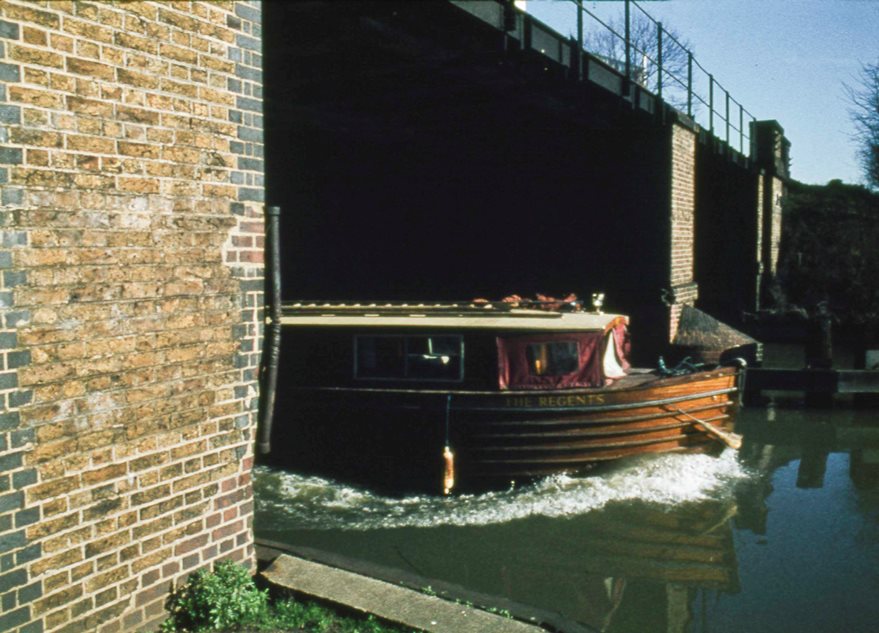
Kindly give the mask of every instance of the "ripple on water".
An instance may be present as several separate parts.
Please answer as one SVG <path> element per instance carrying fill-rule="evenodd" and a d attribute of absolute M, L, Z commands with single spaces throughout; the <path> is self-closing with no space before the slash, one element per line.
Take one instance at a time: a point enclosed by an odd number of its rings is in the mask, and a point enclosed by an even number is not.
<path fill-rule="evenodd" d="M 326 479 L 262 467 L 255 468 L 255 484 L 257 512 L 271 517 L 271 522 L 295 529 L 335 529 L 362 530 L 410 527 L 434 527 L 439 525 L 472 526 L 502 523 L 534 516 L 556 518 L 583 515 L 617 501 L 639 501 L 661 506 L 676 506 L 684 503 L 726 498 L 731 495 L 736 483 L 751 476 L 729 449 L 718 457 L 703 455 L 664 455 L 643 459 L 602 474 L 585 477 L 554 476 L 529 485 L 505 491 L 442 497 L 420 495 L 397 498 L 383 496 Z"/>

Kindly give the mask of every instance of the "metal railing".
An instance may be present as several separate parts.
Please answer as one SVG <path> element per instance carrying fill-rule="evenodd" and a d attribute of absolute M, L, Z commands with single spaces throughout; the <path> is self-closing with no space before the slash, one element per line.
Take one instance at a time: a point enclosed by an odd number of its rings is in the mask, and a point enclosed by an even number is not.
<path fill-rule="evenodd" d="M 595 57 L 618 71 L 629 81 L 639 84 L 673 107 L 692 118 L 701 126 L 734 148 L 737 140 L 738 151 L 743 154 L 750 154 L 750 123 L 756 119 L 711 73 L 697 61 L 692 51 L 633 0 L 625 0 L 622 19 L 610 20 L 585 7 L 583 0 L 567 0 L 576 8 L 576 35 L 571 34 L 572 39 L 576 38 L 578 49 Z"/>

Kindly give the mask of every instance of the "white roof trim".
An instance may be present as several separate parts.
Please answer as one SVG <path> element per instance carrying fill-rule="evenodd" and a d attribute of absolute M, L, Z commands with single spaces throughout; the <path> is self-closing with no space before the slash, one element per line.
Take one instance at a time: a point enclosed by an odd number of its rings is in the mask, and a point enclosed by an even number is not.
<path fill-rule="evenodd" d="M 360 314 L 336 313 L 331 308 L 322 314 L 314 312 L 282 315 L 281 324 L 287 326 L 307 326 L 336 327 L 422 329 L 428 328 L 461 330 L 470 329 L 554 331 L 579 331 L 604 330 L 612 324 L 615 319 L 621 318 L 628 324 L 628 317 L 616 314 L 576 313 L 564 313 L 535 310 L 511 310 L 505 313 L 489 312 L 484 314 L 464 313 L 460 314 L 420 312 L 414 310 L 408 314 L 371 312 L 367 310 Z"/>

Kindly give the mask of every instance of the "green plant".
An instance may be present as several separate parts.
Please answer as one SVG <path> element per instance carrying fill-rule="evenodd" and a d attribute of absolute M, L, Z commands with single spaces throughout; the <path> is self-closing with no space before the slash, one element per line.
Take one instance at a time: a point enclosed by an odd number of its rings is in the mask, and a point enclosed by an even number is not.
<path fill-rule="evenodd" d="M 509 610 L 501 608 L 494 607 L 490 607 L 485 610 L 490 613 L 504 617 L 509 619 L 513 618 L 512 614 Z"/>
<path fill-rule="evenodd" d="M 309 627 L 319 630 L 326 630 L 329 619 L 329 614 L 327 610 L 313 603 L 303 603 L 288 599 L 277 602 L 274 606 L 274 620 L 276 625 L 283 628 L 304 628 Z"/>
<path fill-rule="evenodd" d="M 216 564 L 212 572 L 201 570 L 192 575 L 186 583 L 173 592 L 166 604 L 171 617 L 162 624 L 161 633 L 187 633 L 201 631 L 219 630 L 235 626 L 257 626 L 268 619 L 268 592 L 257 589 L 247 568 L 228 561 L 222 561 Z"/>
<path fill-rule="evenodd" d="M 268 632 L 295 631 L 299 633 L 404 633 L 404 629 L 391 624 L 382 622 L 372 615 L 364 617 L 349 617 L 323 605 L 286 598 L 270 602 L 267 590 L 258 590 L 247 568 L 228 562 L 216 563 L 213 571 L 202 570 L 194 574 L 170 596 L 166 605 L 171 616 L 160 626 L 160 633 L 205 633 L 209 631 L 236 632 Z"/>
<path fill-rule="evenodd" d="M 364 618 L 354 617 L 346 617 L 315 603 L 308 602 L 304 603 L 289 599 L 277 601 L 272 607 L 273 613 L 271 624 L 278 629 L 291 629 L 301 630 L 308 633 L 403 633 L 404 629 L 390 624 L 383 623 L 371 614 Z"/>

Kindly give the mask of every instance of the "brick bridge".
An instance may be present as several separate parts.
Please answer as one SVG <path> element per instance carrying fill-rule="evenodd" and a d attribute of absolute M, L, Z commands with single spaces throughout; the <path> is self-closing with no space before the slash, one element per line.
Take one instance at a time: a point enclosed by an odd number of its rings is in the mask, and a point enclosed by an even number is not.
<path fill-rule="evenodd" d="M 0 398 L 0 630 L 17 632 L 155 630 L 171 584 L 222 557 L 253 563 L 251 474 L 264 317 L 263 200 L 283 206 L 285 280 L 290 296 L 456 298 L 517 292 L 606 291 L 610 308 L 630 311 L 640 332 L 658 346 L 672 339 L 681 307 L 690 303 L 726 319 L 758 305 L 777 253 L 788 148 L 777 123 L 751 125 L 748 156 L 720 140 L 609 64 L 503 3 L 352 2 L 42 2 L 5 0 L 0 6 Z"/>
<path fill-rule="evenodd" d="M 699 112 L 713 114 L 704 128 L 633 79 L 627 81 L 623 67 L 582 50 L 575 39 L 563 37 L 507 3 L 490 1 L 435 4 L 371 3 L 348 5 L 321 3 L 266 9 L 266 120 L 274 142 L 268 144 L 268 199 L 282 206 L 285 229 L 285 289 L 292 297 L 461 299 L 519 293 L 607 292 L 609 308 L 631 313 L 637 345 L 655 362 L 655 351 L 674 337 L 681 306 L 694 304 L 717 317 L 736 323 L 743 309 L 756 309 L 775 271 L 788 148 L 780 126 L 771 121 L 749 121 L 713 79 Z"/>

